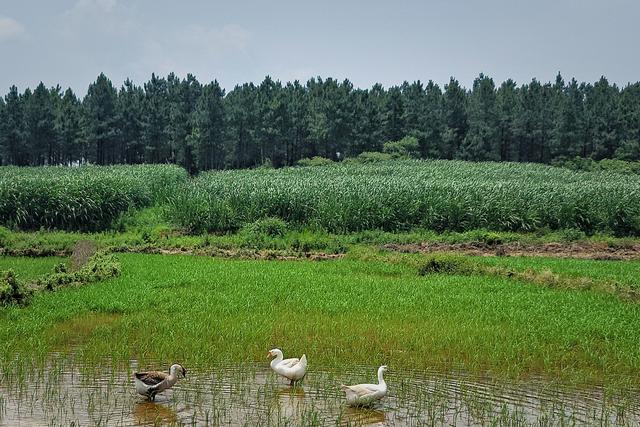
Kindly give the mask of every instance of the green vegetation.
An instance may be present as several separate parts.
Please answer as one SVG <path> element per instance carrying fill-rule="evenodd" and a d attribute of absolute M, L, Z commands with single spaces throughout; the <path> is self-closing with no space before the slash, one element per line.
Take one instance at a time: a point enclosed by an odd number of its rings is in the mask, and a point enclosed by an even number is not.
<path fill-rule="evenodd" d="M 0 266 L 9 264 L 10 268 L 4 271 L 0 268 L 0 306 L 14 305 L 26 306 L 34 291 L 54 291 L 64 287 L 80 286 L 120 275 L 121 271 L 120 264 L 113 254 L 97 253 L 75 269 L 69 263 L 59 262 L 63 259 L 54 257 L 37 259 L 0 257 Z M 23 274 L 16 274 L 14 267 Z M 49 267 L 46 272 L 45 267 Z"/>
<path fill-rule="evenodd" d="M 64 260 L 64 258 L 56 257 L 41 257 L 35 258 L 11 256 L 0 256 L 0 271 L 13 270 L 16 274 L 17 278 L 22 281 L 30 281 L 53 271 L 55 266 Z"/>
<path fill-rule="evenodd" d="M 416 268 L 406 263 L 391 263 L 374 260 L 342 260 L 331 262 L 218 260 L 205 257 L 121 254 L 123 275 L 94 285 L 36 294 L 28 309 L 11 308 L 0 310 L 0 338 L 5 362 L 18 352 L 25 361 L 45 355 L 54 348 L 63 349 L 72 342 L 82 356 L 96 361 L 108 353 L 115 363 L 132 360 L 180 360 L 193 365 L 264 361 L 264 350 L 278 345 L 295 354 L 306 352 L 316 367 L 342 366 L 353 363 L 375 365 L 384 361 L 396 369 L 460 368 L 473 372 L 491 371 L 498 375 L 547 374 L 582 380 L 601 380 L 637 377 L 639 362 L 640 305 L 624 303 L 607 294 L 548 288 L 498 277 L 440 274 L 418 275 Z M 77 326 L 90 317 L 108 315 L 108 322 L 95 324 L 78 335 Z"/>
<path fill-rule="evenodd" d="M 63 263 L 57 265 L 54 270 L 53 274 L 47 275 L 36 280 L 35 284 L 37 288 L 50 291 L 54 291 L 64 287 L 76 286 L 80 286 L 110 278 L 119 276 L 121 272 L 121 268 L 119 263 L 115 256 L 111 254 L 97 253 L 87 260 L 87 262 L 75 271 L 71 271 L 72 268 Z"/>
<path fill-rule="evenodd" d="M 117 217 L 130 209 L 146 207 L 156 203 L 164 202 L 172 193 L 178 184 L 185 181 L 187 176 L 183 169 L 175 166 L 143 165 L 142 166 L 80 167 L 75 168 L 59 167 L 27 168 L 6 167 L 0 168 L 0 224 L 10 227 L 26 230 L 44 228 L 93 231 L 109 228 Z"/>
<path fill-rule="evenodd" d="M 296 226 L 318 227 L 334 232 L 348 232 L 377 229 L 392 231 L 405 230 L 417 227 L 439 231 L 451 230 L 462 231 L 480 228 L 502 231 L 522 231 L 575 229 L 585 233 L 606 232 L 621 236 L 640 235 L 640 178 L 604 173 L 586 173 L 530 164 L 500 163 L 475 163 L 444 161 L 413 161 L 409 160 L 368 164 L 338 164 L 308 168 L 264 169 L 205 173 L 192 181 L 171 200 L 169 218 L 178 225 L 192 232 L 226 232 L 263 218 L 276 217 Z"/>
<path fill-rule="evenodd" d="M 636 175 L 640 174 L 640 161 L 635 161 L 635 162 L 616 159 L 605 159 L 598 161 L 588 158 L 586 159 L 578 157 L 571 160 L 559 161 L 554 162 L 553 165 L 576 170 L 595 172 L 602 171 L 618 173 L 630 175 Z"/>
<path fill-rule="evenodd" d="M 0 306 L 17 305 L 22 306 L 26 304 L 32 293 L 33 292 L 18 281 L 13 270 L 7 270 L 9 271 L 0 272 Z"/>
<path fill-rule="evenodd" d="M 366 162 L 398 157 L 551 163 L 579 157 L 586 160 L 617 159 L 637 162 L 640 158 L 640 136 L 638 122 L 640 111 L 640 82 L 619 87 L 603 77 L 594 83 L 580 83 L 573 79 L 566 81 L 559 74 L 553 83 L 534 80 L 519 85 L 510 79 L 500 83 L 481 73 L 474 81 L 472 88 L 464 88 L 454 77 L 445 85 L 416 81 L 386 88 L 377 83 L 370 88 L 357 88 L 348 80 L 313 78 L 305 82 L 284 83 L 267 77 L 259 84 L 239 84 L 227 93 L 216 80 L 203 85 L 192 75 L 181 78 L 171 72 L 166 78 L 155 74 L 141 86 L 128 79 L 121 85 L 100 74 L 84 94 L 77 96 L 70 88 L 63 92 L 59 86 L 50 88 L 41 83 L 34 89 L 11 87 L 0 104 L 0 165 L 34 166 L 85 163 L 100 164 L 176 163 L 192 173 L 215 169 L 294 166 L 300 160 L 318 156 L 335 161 L 351 158 Z M 304 160 L 302 164 L 317 164 L 317 160 Z"/>
<path fill-rule="evenodd" d="M 537 257 L 485 257 L 476 259 L 482 264 L 488 266 L 507 268 L 517 271 L 524 271 L 529 270 L 539 273 L 548 271 L 566 278 L 587 279 L 595 283 L 612 285 L 616 287 L 629 287 L 640 293 L 640 278 L 637 274 L 640 270 L 640 261 L 633 261 L 617 262 L 598 260 L 570 259 L 564 259 Z"/>

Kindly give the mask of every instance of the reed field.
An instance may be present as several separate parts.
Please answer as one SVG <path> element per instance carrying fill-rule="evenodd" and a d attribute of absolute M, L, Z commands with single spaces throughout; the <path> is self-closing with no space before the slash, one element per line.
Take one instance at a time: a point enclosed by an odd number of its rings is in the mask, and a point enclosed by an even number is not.
<path fill-rule="evenodd" d="M 406 230 L 418 227 L 438 231 L 461 231 L 481 228 L 500 231 L 524 231 L 574 229 L 587 233 L 604 232 L 622 236 L 640 236 L 640 177 L 603 172 L 587 173 L 533 164 L 497 163 L 476 163 L 434 160 L 430 161 L 398 161 L 363 164 L 350 163 L 298 168 L 241 170 L 204 173 L 190 182 L 170 200 L 170 218 L 178 225 L 194 232 L 221 232 L 238 229 L 244 224 L 271 217 L 279 218 L 289 223 L 320 228 L 339 233 L 378 229 L 390 231 Z"/>
<path fill-rule="evenodd" d="M 176 166 L 160 165 L 142 165 L 138 166 L 117 166 L 101 167 L 93 166 L 71 167 L 0 167 L 0 225 L 23 230 L 52 229 L 94 231 L 109 228 L 114 220 L 120 215 L 130 209 L 142 208 L 158 203 L 164 203 L 173 193 L 177 185 L 187 179 L 187 174 L 183 169 Z"/>

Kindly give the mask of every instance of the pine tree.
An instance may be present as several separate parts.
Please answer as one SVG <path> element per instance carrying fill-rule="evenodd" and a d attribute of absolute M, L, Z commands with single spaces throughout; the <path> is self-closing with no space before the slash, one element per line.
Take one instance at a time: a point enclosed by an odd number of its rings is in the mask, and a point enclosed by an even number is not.
<path fill-rule="evenodd" d="M 86 155 L 83 144 L 81 103 L 69 87 L 64 93 L 60 102 L 56 118 L 56 130 L 59 140 L 60 158 L 60 162 L 67 165 L 71 165 L 75 162 L 83 163 Z"/>
<path fill-rule="evenodd" d="M 442 153 L 444 158 L 449 159 L 458 158 L 460 155 L 462 144 L 466 136 L 468 129 L 468 121 L 466 107 L 466 95 L 465 91 L 459 84 L 457 80 L 451 77 L 449 84 L 445 85 L 444 100 L 444 115 L 446 127 L 443 138 L 445 143 L 445 152 Z"/>
<path fill-rule="evenodd" d="M 174 155 L 168 142 L 169 112 L 167 89 L 167 82 L 165 78 L 160 78 L 154 74 L 152 74 L 151 80 L 144 84 L 144 96 L 142 120 L 142 137 L 145 147 L 145 161 L 149 163 L 165 163 L 171 161 Z"/>
<path fill-rule="evenodd" d="M 585 101 L 585 106 L 586 118 L 589 123 L 589 134 L 591 137 L 591 149 L 589 155 L 598 160 L 605 158 L 611 158 L 619 146 L 620 139 L 617 133 L 621 128 L 618 106 L 618 101 L 619 91 L 616 85 L 610 85 L 606 78 L 602 77 L 599 81 L 593 85 L 587 93 Z"/>
<path fill-rule="evenodd" d="M 30 164 L 37 165 L 54 164 L 57 150 L 56 144 L 58 140 L 55 129 L 55 108 L 53 103 L 51 94 L 41 81 L 33 93 L 27 97 L 28 101 L 25 106 L 25 115 L 27 138 L 27 143 L 31 157 Z"/>
<path fill-rule="evenodd" d="M 94 162 L 100 165 L 115 163 L 115 153 L 117 142 L 117 110 L 116 112 L 117 92 L 110 81 L 102 72 L 95 82 L 90 85 L 86 96 L 83 101 L 85 138 L 86 138 L 89 150 L 87 158 L 90 162 Z"/>
<path fill-rule="evenodd" d="M 143 140 L 143 125 L 142 120 L 143 116 L 144 96 L 144 92 L 142 88 L 134 84 L 131 80 L 127 79 L 124 83 L 119 92 L 117 102 L 117 118 L 120 159 L 127 164 L 136 164 L 144 162 L 145 158 L 145 144 Z"/>
<path fill-rule="evenodd" d="M 403 138 L 405 129 L 404 118 L 405 114 L 402 93 L 400 87 L 394 86 L 388 90 L 384 106 L 383 115 L 384 137 L 385 141 L 397 141 Z"/>
<path fill-rule="evenodd" d="M 202 86 L 193 75 L 188 74 L 185 80 L 180 80 L 172 74 L 167 79 L 168 88 L 169 116 L 169 122 L 167 131 L 172 161 L 181 165 L 191 173 L 195 172 L 196 168 L 194 152 L 188 136 L 192 134 L 194 125 L 192 118 L 199 98 L 202 92 Z"/>
<path fill-rule="evenodd" d="M 289 133 L 286 139 L 290 142 L 287 146 L 287 151 L 288 164 L 291 165 L 301 158 L 309 157 L 311 154 L 307 148 L 309 135 L 309 116 L 308 97 L 305 87 L 301 85 L 299 81 L 295 80 L 293 84 L 289 83 L 285 88 L 286 98 L 285 103 L 288 109 L 287 115 L 290 119 L 290 126 Z"/>
<path fill-rule="evenodd" d="M 509 79 L 502 83 L 496 94 L 497 122 L 497 135 L 499 158 L 502 161 L 513 161 L 517 159 L 515 151 L 517 144 L 517 118 L 519 113 L 518 106 L 518 89 L 516 84 L 513 80 Z"/>
<path fill-rule="evenodd" d="M 0 142 L 3 153 L 3 163 L 20 166 L 25 166 L 29 164 L 29 150 L 26 143 L 26 136 L 24 112 L 24 100 L 19 94 L 16 86 L 11 86 L 8 93 L 5 97 L 5 104 L 2 118 L 0 124 L 2 140 Z"/>
<path fill-rule="evenodd" d="M 640 161 L 640 83 L 636 83 L 628 85 L 622 90 L 620 98 L 619 116 L 620 122 L 620 129 L 617 134 L 621 141 L 619 146 L 615 151 L 614 156 L 619 159 L 631 161 Z"/>
<path fill-rule="evenodd" d="M 430 80 L 425 88 L 424 111 L 421 127 L 424 133 L 424 141 L 419 141 L 422 158 L 446 158 L 447 150 L 444 146 L 444 141 L 443 137 L 445 128 L 444 115 L 443 109 L 444 105 L 443 94 L 439 86 Z"/>
<path fill-rule="evenodd" d="M 200 171 L 212 169 L 222 169 L 225 164 L 225 113 L 223 105 L 224 91 L 219 85 L 217 81 L 215 81 L 203 86 L 202 92 L 197 102 L 196 108 L 193 114 L 194 127 L 192 133 L 188 142 L 194 145 L 195 149 L 196 168 Z"/>
<path fill-rule="evenodd" d="M 460 158 L 477 161 L 494 160 L 500 160 L 499 137 L 496 94 L 495 85 L 492 79 L 481 74 L 474 80 L 473 89 L 469 97 L 467 107 L 469 128 L 464 140 L 459 154 Z"/>
<path fill-rule="evenodd" d="M 252 83 L 246 83 L 241 86 L 237 86 L 225 97 L 225 109 L 227 113 L 228 127 L 228 136 L 232 153 L 232 166 L 238 168 L 243 168 L 256 166 L 261 164 L 260 156 L 256 136 L 258 123 L 256 86 Z"/>
<path fill-rule="evenodd" d="M 426 109 L 427 107 L 426 92 L 421 82 L 417 81 L 409 84 L 405 81 L 401 87 L 403 99 L 404 110 L 402 120 L 404 127 L 402 134 L 405 136 L 413 136 L 418 142 L 421 157 L 428 157 L 427 129 L 428 121 Z"/>
<path fill-rule="evenodd" d="M 559 102 L 552 143 L 552 150 L 551 157 L 555 159 L 569 159 L 580 155 L 582 146 L 583 126 L 584 117 L 583 94 L 576 80 L 572 79 L 570 83 L 563 88 L 562 96 Z"/>

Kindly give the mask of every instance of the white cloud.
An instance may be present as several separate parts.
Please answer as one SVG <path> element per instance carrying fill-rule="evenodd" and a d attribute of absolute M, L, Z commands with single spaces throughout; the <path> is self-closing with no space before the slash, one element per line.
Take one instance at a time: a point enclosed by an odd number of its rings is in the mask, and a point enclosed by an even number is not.
<path fill-rule="evenodd" d="M 0 42 L 13 39 L 19 38 L 26 34 L 24 27 L 17 21 L 13 19 L 8 17 L 0 16 Z"/>

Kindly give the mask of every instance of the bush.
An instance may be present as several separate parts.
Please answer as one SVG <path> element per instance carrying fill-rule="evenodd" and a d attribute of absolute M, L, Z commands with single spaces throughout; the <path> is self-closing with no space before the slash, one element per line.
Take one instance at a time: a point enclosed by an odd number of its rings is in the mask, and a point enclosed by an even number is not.
<path fill-rule="evenodd" d="M 560 233 L 562 240 L 569 242 L 577 241 L 586 239 L 586 234 L 582 231 L 577 229 L 571 228 L 569 229 L 565 229 L 560 232 Z"/>
<path fill-rule="evenodd" d="M 476 264 L 469 259 L 461 256 L 437 254 L 428 256 L 426 262 L 420 267 L 419 272 L 420 275 L 438 274 L 461 275 L 470 275 L 478 273 L 480 270 L 477 264 Z"/>
<path fill-rule="evenodd" d="M 487 245 L 492 246 L 498 245 L 504 243 L 505 238 L 504 240 L 503 236 L 498 233 L 485 230 L 475 230 L 468 234 L 473 240 Z"/>
<path fill-rule="evenodd" d="M 315 156 L 311 158 L 304 158 L 300 160 L 296 163 L 298 167 L 299 166 L 303 167 L 316 166 L 321 166 L 330 164 L 335 163 L 330 159 L 319 156 Z"/>
<path fill-rule="evenodd" d="M 26 305 L 33 292 L 23 285 L 19 283 L 13 270 L 7 270 L 9 271 L 0 272 L 0 306 L 17 305 L 22 306 Z"/>
<path fill-rule="evenodd" d="M 356 157 L 355 161 L 362 163 L 370 163 L 386 161 L 391 160 L 391 155 L 387 153 L 377 152 L 362 152 Z"/>
<path fill-rule="evenodd" d="M 390 141 L 383 144 L 383 152 L 390 155 L 394 159 L 398 159 L 419 158 L 419 144 L 417 139 L 413 136 L 406 136 L 398 141 Z"/>
<path fill-rule="evenodd" d="M 120 276 L 121 271 L 121 267 L 115 255 L 111 254 L 98 253 L 92 257 L 77 271 L 70 272 L 65 268 L 61 268 L 57 265 L 53 273 L 36 281 L 36 285 L 40 288 L 52 291 L 62 287 L 73 286 L 79 286 L 103 280 L 108 278 Z"/>
<path fill-rule="evenodd" d="M 258 220 L 245 226 L 242 231 L 245 234 L 256 236 L 283 237 L 289 229 L 286 222 L 279 218 L 275 218 L 271 217 Z"/>
<path fill-rule="evenodd" d="M 7 228 L 0 226 L 0 248 L 4 247 L 8 245 L 8 240 L 10 235 L 10 231 Z"/>

